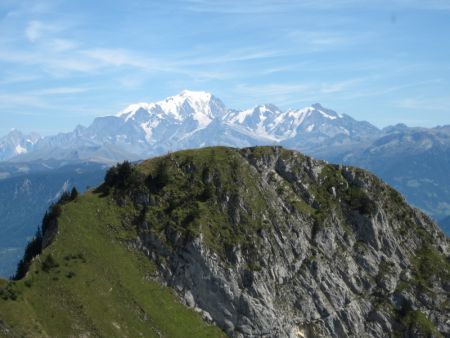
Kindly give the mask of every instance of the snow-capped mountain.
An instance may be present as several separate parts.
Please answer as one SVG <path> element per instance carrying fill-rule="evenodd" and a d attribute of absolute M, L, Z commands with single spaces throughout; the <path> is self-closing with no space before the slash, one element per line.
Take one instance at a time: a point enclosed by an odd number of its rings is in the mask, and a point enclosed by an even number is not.
<path fill-rule="evenodd" d="M 180 94 L 155 103 L 140 103 L 130 105 L 116 115 L 97 117 L 89 127 L 78 126 L 73 132 L 60 134 L 43 139 L 34 147 L 33 152 L 16 158 L 20 160 L 34 160 L 46 158 L 80 160 L 87 160 L 101 162 L 116 162 L 124 159 L 135 160 L 183 147 L 189 138 L 197 132 L 206 128 L 215 120 L 221 120 L 227 111 L 223 103 L 212 95 L 205 92 L 182 91 Z"/>
<path fill-rule="evenodd" d="M 144 124 L 143 128 L 146 130 L 157 127 L 160 121 L 170 119 L 178 123 L 182 123 L 186 121 L 194 121 L 197 128 L 205 128 L 213 119 L 223 117 L 227 112 L 226 108 L 222 102 L 211 94 L 206 92 L 197 92 L 185 90 L 178 95 L 167 98 L 165 100 L 154 103 L 146 104 L 148 103 L 133 104 L 129 106 L 123 111 L 115 115 L 122 118 L 126 121 L 131 120 Z"/>
<path fill-rule="evenodd" d="M 226 123 L 242 129 L 254 135 L 258 135 L 274 141 L 302 147 L 304 147 L 310 144 L 319 143 L 323 144 L 324 141 L 338 138 L 349 141 L 368 138 L 370 135 L 377 136 L 380 132 L 376 127 L 367 122 L 363 122 L 357 121 L 347 115 L 342 115 L 321 106 L 317 103 L 311 106 L 296 110 L 292 109 L 284 112 L 274 105 L 269 104 L 258 106 L 252 109 L 241 111 L 234 111 L 227 114 Z"/>
<path fill-rule="evenodd" d="M 282 144 L 305 151 L 313 150 L 315 146 L 327 144 L 327 149 L 333 146 L 340 146 L 375 137 L 380 131 L 369 123 L 357 121 L 347 115 L 342 115 L 316 104 L 309 107 L 284 111 L 271 104 L 260 105 L 250 109 L 240 110 L 228 109 L 221 100 L 206 92 L 185 90 L 179 94 L 154 103 L 139 103 L 130 105 L 116 115 L 97 117 L 89 127 L 78 126 L 73 132 L 60 134 L 39 140 L 27 153 L 16 157 L 15 160 L 25 161 L 43 159 L 90 160 L 100 162 L 114 162 L 126 159 L 135 160 L 179 149 L 190 148 L 211 145 L 245 146 L 265 144 Z"/>
<path fill-rule="evenodd" d="M 271 104 L 267 104 L 263 105 L 260 105 L 253 108 L 241 111 L 230 111 L 225 118 L 225 123 L 234 128 L 250 135 L 257 136 L 278 142 L 282 139 L 274 132 L 276 127 L 281 120 L 284 113 L 277 107 Z"/>
<path fill-rule="evenodd" d="M 19 131 L 13 128 L 6 136 L 0 138 L 0 160 L 6 160 L 13 157 L 18 155 L 25 154 L 30 151 L 41 137 L 37 134 L 33 133 L 26 135 Z"/>
<path fill-rule="evenodd" d="M 118 132 L 124 132 L 119 134 L 119 138 L 115 140 L 118 143 L 138 143 L 147 145 L 156 145 L 162 143 L 176 144 L 191 136 L 197 132 L 208 127 L 213 120 L 220 120 L 226 115 L 227 110 L 224 104 L 210 93 L 189 91 L 185 90 L 178 95 L 167 98 L 165 100 L 154 103 L 143 103 L 131 105 L 115 116 L 120 120 Z M 129 130 L 135 130 L 135 139 L 130 139 Z M 94 124 L 99 121 L 94 121 Z"/>

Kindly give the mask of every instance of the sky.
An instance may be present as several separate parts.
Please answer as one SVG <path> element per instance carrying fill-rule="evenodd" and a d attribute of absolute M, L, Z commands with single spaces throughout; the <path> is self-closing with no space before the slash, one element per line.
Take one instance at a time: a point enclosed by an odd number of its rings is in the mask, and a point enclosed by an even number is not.
<path fill-rule="evenodd" d="M 131 103 L 157 101 L 186 89 L 210 91 L 230 108 L 243 109 L 265 103 L 272 103 L 283 109 L 305 107 L 317 102 L 340 113 L 346 113 L 359 120 L 366 120 L 380 127 L 402 122 L 410 126 L 431 127 L 450 123 L 450 0 L 308 0 L 298 1 L 276 0 L 155 0 L 151 1 L 121 0 L 110 1 L 100 0 L 0 0 L 0 136 L 15 128 L 26 132 L 35 131 L 43 135 L 72 130 L 78 124 L 89 125 L 96 116 L 113 115 Z"/>

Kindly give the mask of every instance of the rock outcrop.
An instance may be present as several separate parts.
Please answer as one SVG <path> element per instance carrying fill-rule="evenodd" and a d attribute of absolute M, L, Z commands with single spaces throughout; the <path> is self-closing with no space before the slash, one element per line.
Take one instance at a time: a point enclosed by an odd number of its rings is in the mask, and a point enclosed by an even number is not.
<path fill-rule="evenodd" d="M 179 152 L 145 162 L 139 166 L 146 175 L 144 189 L 125 192 L 134 199 L 138 215 L 134 220 L 124 220 L 137 226 L 139 236 L 131 245 L 145 252 L 159 269 L 154 278 L 174 288 L 186 305 L 202 312 L 204 318 L 217 324 L 231 337 L 437 337 L 450 335 L 450 299 L 449 240 L 427 216 L 406 204 L 401 195 L 369 172 L 351 167 L 328 164 L 279 147 L 257 147 L 244 149 L 214 148 Z"/>

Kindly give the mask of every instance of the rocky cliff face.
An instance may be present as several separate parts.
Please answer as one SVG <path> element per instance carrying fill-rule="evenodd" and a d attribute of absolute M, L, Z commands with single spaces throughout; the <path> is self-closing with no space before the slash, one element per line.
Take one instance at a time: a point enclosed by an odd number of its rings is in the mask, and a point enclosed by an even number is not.
<path fill-rule="evenodd" d="M 130 246 L 145 252 L 158 268 L 154 278 L 174 288 L 186 305 L 202 312 L 204 317 L 220 326 L 230 337 L 437 337 L 450 335 L 450 296 L 449 241 L 428 217 L 407 205 L 401 195 L 368 172 L 351 167 L 331 165 L 279 147 L 257 147 L 248 149 L 214 148 L 180 152 L 145 162 L 139 166 L 145 174 L 137 189 L 123 184 L 110 184 L 119 203 L 128 195 L 134 202 L 138 216 L 124 219 L 124 226 L 135 225 L 138 230 L 138 239 L 128 242 Z"/>

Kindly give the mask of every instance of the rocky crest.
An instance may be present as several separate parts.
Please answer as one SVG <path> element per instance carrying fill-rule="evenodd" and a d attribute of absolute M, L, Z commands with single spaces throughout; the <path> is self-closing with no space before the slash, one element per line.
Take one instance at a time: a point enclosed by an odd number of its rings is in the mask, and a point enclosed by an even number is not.
<path fill-rule="evenodd" d="M 239 150 L 230 148 L 210 148 L 176 153 L 141 163 L 140 168 L 145 174 L 135 189 L 106 182 L 105 187 L 110 186 L 119 202 L 127 196 L 133 199 L 139 216 L 123 222 L 137 225 L 138 239 L 128 244 L 143 251 L 158 267 L 156 279 L 174 288 L 186 305 L 202 312 L 204 317 L 220 326 L 230 337 L 438 337 L 450 335 L 449 298 L 450 284 L 449 241 L 427 216 L 407 205 L 400 194 L 368 172 L 351 167 L 331 165 L 279 147 L 258 147 Z"/>

